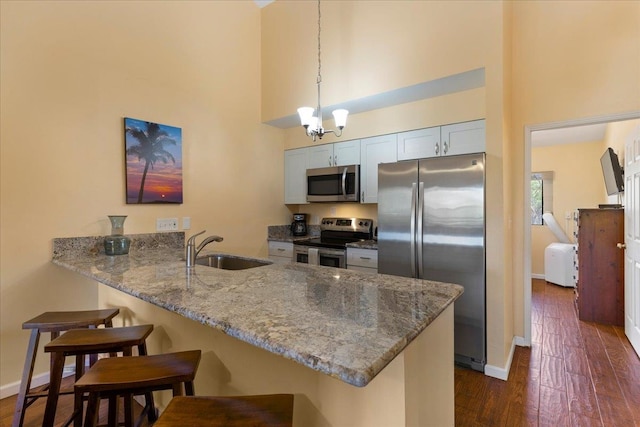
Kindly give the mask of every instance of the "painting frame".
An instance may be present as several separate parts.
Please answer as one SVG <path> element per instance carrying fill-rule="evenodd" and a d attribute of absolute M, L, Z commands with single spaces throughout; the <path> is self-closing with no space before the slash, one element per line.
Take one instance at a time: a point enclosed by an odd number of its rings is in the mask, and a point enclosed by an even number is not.
<path fill-rule="evenodd" d="M 182 129 L 177 127 L 129 117 L 124 117 L 125 169 L 126 204 L 183 204 L 182 154 Z"/>

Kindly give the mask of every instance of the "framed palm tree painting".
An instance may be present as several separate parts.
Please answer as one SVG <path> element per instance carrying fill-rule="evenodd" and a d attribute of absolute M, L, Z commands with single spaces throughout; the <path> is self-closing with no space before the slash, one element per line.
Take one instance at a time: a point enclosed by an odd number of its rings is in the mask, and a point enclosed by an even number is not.
<path fill-rule="evenodd" d="M 127 204 L 179 203 L 183 202 L 182 165 L 182 141 L 181 128 L 130 118 L 124 118 L 126 161 L 126 194 Z"/>

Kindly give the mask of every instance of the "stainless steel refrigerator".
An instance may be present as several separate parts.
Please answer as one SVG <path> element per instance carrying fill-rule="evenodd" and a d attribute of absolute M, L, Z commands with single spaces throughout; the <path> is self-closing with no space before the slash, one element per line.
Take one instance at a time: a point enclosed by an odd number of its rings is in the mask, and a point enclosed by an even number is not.
<path fill-rule="evenodd" d="M 454 304 L 455 327 L 455 362 L 482 372 L 486 362 L 485 257 L 485 154 L 474 154 L 406 161 L 378 165 L 378 233 L 379 273 L 418 278 L 459 284 L 464 287 L 464 293 Z"/>

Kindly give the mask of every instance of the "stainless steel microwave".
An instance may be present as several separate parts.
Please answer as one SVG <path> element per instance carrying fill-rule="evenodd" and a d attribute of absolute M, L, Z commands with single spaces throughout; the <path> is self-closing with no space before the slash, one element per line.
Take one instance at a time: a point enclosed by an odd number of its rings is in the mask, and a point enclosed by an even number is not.
<path fill-rule="evenodd" d="M 311 169 L 307 169 L 307 202 L 359 202 L 360 176 L 360 165 L 348 165 L 346 166 L 341 166 Z"/>

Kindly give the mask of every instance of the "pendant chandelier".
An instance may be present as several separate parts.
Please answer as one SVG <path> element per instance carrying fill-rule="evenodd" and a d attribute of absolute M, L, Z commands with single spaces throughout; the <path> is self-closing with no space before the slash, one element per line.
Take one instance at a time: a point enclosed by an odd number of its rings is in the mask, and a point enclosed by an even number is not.
<path fill-rule="evenodd" d="M 322 121 L 321 96 L 321 84 L 322 80 L 321 73 L 321 19 L 320 0 L 318 0 L 318 36 L 317 40 L 318 50 L 317 96 L 317 108 L 315 111 L 313 107 L 302 107 L 297 110 L 301 121 L 301 125 L 305 128 L 307 136 L 311 137 L 314 142 L 316 138 L 321 139 L 327 133 L 333 133 L 339 138 L 342 134 L 342 130 L 345 126 L 348 113 L 347 109 L 337 109 L 332 112 L 336 126 L 339 130 L 324 129 Z"/>

